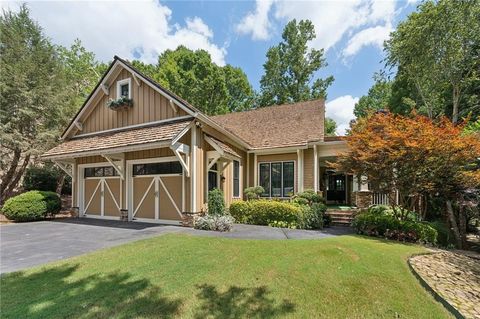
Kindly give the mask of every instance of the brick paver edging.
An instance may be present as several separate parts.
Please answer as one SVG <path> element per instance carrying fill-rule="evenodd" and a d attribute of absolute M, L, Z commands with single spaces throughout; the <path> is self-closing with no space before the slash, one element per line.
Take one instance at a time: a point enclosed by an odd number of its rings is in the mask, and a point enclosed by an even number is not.
<path fill-rule="evenodd" d="M 409 257 L 407 261 L 408 265 L 410 269 L 414 275 L 419 281 L 424 288 L 433 295 L 435 299 L 439 302 L 453 315 L 457 318 L 460 319 L 465 319 L 465 317 L 452 305 L 432 288 L 417 272 L 411 264 L 409 259 L 418 256 L 429 255 L 433 253 L 427 253 L 425 254 L 415 254 Z"/>

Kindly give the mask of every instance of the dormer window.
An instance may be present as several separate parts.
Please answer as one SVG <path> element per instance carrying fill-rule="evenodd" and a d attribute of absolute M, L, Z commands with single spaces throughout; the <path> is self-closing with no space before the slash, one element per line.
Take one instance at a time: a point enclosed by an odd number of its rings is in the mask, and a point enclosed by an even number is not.
<path fill-rule="evenodd" d="M 117 99 L 123 98 L 122 97 L 131 99 L 131 80 L 132 79 L 128 78 L 118 81 L 117 82 Z"/>

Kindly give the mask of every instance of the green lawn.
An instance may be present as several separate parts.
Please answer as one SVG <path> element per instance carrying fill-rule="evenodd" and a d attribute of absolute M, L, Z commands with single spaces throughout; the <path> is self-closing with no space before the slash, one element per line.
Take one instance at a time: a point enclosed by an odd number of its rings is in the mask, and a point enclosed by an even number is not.
<path fill-rule="evenodd" d="M 1 277 L 1 318 L 59 318 L 66 317 L 83 318 L 98 317 L 133 318 L 179 317 L 192 318 L 263 318 L 267 317 L 324 318 L 449 318 L 447 311 L 425 291 L 409 270 L 406 261 L 408 255 L 423 252 L 423 248 L 355 236 L 347 236 L 318 240 L 259 241 L 211 238 L 180 235 L 165 235 L 50 264 L 44 267 Z"/>

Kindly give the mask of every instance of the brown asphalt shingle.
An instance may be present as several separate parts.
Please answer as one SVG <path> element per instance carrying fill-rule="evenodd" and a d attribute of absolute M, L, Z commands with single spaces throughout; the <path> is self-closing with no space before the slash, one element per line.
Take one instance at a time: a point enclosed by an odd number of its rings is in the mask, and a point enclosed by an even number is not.
<path fill-rule="evenodd" d="M 188 120 L 186 121 L 166 123 L 161 125 L 153 126 L 114 132 L 106 134 L 102 134 L 89 137 L 71 139 L 60 144 L 44 153 L 42 157 L 53 157 L 63 155 L 86 152 L 92 150 L 107 150 L 121 147 L 138 145 L 171 140 L 173 138 L 188 125 L 192 121 Z"/>
<path fill-rule="evenodd" d="M 324 100 L 315 100 L 311 101 L 260 108 L 251 111 L 232 113 L 223 115 L 213 116 L 210 118 L 223 127 L 241 138 L 254 149 L 295 146 L 304 145 L 310 141 L 316 141 L 323 140 L 324 134 L 323 120 L 324 116 L 325 108 Z"/>

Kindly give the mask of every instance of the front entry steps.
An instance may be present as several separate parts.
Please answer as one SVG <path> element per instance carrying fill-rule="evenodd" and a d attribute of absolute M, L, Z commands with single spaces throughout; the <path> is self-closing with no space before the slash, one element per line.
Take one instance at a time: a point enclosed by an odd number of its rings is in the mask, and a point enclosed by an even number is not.
<path fill-rule="evenodd" d="M 344 210 L 331 209 L 327 209 L 326 214 L 330 216 L 332 220 L 332 225 L 337 226 L 351 226 L 351 224 L 355 215 L 358 211 L 356 209 Z"/>

